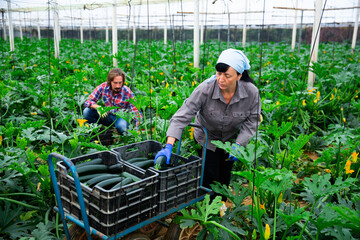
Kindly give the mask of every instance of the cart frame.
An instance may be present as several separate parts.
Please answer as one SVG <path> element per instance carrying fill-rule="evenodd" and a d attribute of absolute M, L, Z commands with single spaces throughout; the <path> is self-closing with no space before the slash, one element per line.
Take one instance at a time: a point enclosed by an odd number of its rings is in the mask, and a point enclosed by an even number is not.
<path fill-rule="evenodd" d="M 205 128 L 201 126 L 196 124 L 191 123 L 187 126 L 196 127 L 202 129 L 205 134 L 204 147 L 203 145 L 202 158 L 203 162 L 200 183 L 200 189 L 205 192 L 200 196 L 188 202 L 182 204 L 176 207 L 172 208 L 165 212 L 159 214 L 152 218 L 148 219 L 122 231 L 117 233 L 110 237 L 93 228 L 89 226 L 89 223 L 87 214 L 80 182 L 79 178 L 78 173 L 75 166 L 70 159 L 57 153 L 50 153 L 47 158 L 48 163 L 49 167 L 50 176 L 53 184 L 55 194 L 58 207 L 55 206 L 54 208 L 60 215 L 62 219 L 64 227 L 65 234 L 68 240 L 72 239 L 71 238 L 67 224 L 67 220 L 72 222 L 85 229 L 89 240 L 91 240 L 91 235 L 95 235 L 105 240 L 110 240 L 117 239 L 124 236 L 149 224 L 156 221 L 193 204 L 204 199 L 205 195 L 206 194 L 211 192 L 211 190 L 202 186 L 203 182 L 203 177 L 205 166 L 206 151 L 208 138 L 207 132 Z M 64 211 L 62 203 L 59 189 L 53 163 L 53 158 L 63 161 L 70 169 L 72 173 L 74 180 L 76 188 L 79 204 L 81 211 L 82 221 L 75 217 L 69 214 Z M 182 136 L 178 143 L 177 152 L 178 156 L 180 151 L 181 146 Z"/>

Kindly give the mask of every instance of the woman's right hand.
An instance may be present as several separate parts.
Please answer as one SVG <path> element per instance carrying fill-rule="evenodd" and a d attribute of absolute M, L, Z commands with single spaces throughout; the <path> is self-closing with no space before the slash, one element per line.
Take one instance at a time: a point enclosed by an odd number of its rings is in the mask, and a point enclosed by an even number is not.
<path fill-rule="evenodd" d="M 156 164 L 157 157 L 158 159 L 160 156 L 164 156 L 166 159 L 166 164 L 169 164 L 170 162 L 172 149 L 173 147 L 173 145 L 169 143 L 167 144 L 166 144 L 164 149 L 160 150 L 156 155 L 154 160 L 154 164 Z"/>

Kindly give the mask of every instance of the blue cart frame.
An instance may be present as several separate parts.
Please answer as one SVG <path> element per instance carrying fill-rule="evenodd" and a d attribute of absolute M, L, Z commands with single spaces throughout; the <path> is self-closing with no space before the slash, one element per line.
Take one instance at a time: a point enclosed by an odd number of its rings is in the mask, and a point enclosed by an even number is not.
<path fill-rule="evenodd" d="M 57 153 L 51 153 L 47 158 L 49 169 L 50 174 L 53 185 L 57 203 L 59 207 L 53 207 L 60 215 L 63 221 L 64 228 L 65 234 L 68 240 L 71 239 L 66 220 L 70 221 L 85 229 L 89 240 L 91 240 L 91 235 L 96 235 L 101 238 L 105 240 L 110 240 L 117 239 L 124 236 L 149 224 L 156 221 L 193 204 L 204 199 L 205 195 L 206 194 L 211 192 L 211 190 L 202 186 L 203 182 L 203 176 L 205 165 L 206 152 L 208 137 L 206 129 L 202 126 L 190 123 L 189 126 L 198 128 L 202 129 L 205 134 L 205 138 L 202 156 L 203 163 L 202 164 L 202 169 L 200 183 L 200 189 L 205 192 L 201 196 L 190 201 L 186 203 L 180 205 L 174 208 L 169 209 L 167 212 L 161 213 L 154 217 L 139 223 L 116 234 L 110 237 L 109 237 L 93 228 L 89 226 L 89 223 L 79 178 L 75 165 L 73 164 L 71 160 Z M 75 183 L 79 204 L 81 211 L 82 221 L 75 217 L 69 214 L 65 213 L 63 207 L 58 186 L 53 163 L 53 158 L 63 161 L 70 169 Z M 182 138 L 180 138 L 177 150 L 178 156 L 180 152 Z"/>

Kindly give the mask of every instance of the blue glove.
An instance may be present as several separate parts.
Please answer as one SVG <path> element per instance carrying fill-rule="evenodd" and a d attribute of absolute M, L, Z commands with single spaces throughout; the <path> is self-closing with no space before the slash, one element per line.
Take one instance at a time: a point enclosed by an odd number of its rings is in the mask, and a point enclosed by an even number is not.
<path fill-rule="evenodd" d="M 173 146 L 174 145 L 167 143 L 169 144 L 166 144 L 165 148 L 161 150 L 157 153 L 155 157 L 154 164 L 156 164 L 156 161 L 158 157 L 163 156 L 166 158 L 166 164 L 169 164 L 170 162 L 171 154 Z"/>
<path fill-rule="evenodd" d="M 238 160 L 235 156 L 229 155 L 229 161 L 238 161 Z M 236 145 L 233 145 L 233 149 L 234 151 L 237 147 L 235 146 L 238 145 L 240 148 L 241 146 L 241 145 L 237 143 L 235 143 Z"/>

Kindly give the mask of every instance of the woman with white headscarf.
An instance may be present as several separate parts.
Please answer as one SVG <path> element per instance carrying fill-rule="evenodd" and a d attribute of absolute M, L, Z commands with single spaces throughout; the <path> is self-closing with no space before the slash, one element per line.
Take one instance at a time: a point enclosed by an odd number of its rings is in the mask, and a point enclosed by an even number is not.
<path fill-rule="evenodd" d="M 249 61 L 242 51 L 234 49 L 227 49 L 220 54 L 216 66 L 216 75 L 214 75 L 200 84 L 184 102 L 181 108 L 172 116 L 167 133 L 167 143 L 164 149 L 157 153 L 155 160 L 160 156 L 166 156 L 168 165 L 170 160 L 172 148 L 175 141 L 180 139 L 183 129 L 191 123 L 192 119 L 196 116 L 195 123 L 204 127 L 208 133 L 208 142 L 206 153 L 205 168 L 203 182 L 203 186 L 208 187 L 215 181 L 228 185 L 230 181 L 231 172 L 233 164 L 237 159 L 211 143 L 212 140 L 219 140 L 223 142 L 230 141 L 241 146 L 246 146 L 251 138 L 255 133 L 260 121 L 261 102 L 258 90 L 249 76 L 248 70 L 250 69 Z M 201 129 L 195 128 L 194 133 L 194 137 L 197 142 L 202 145 L 205 137 Z"/>

